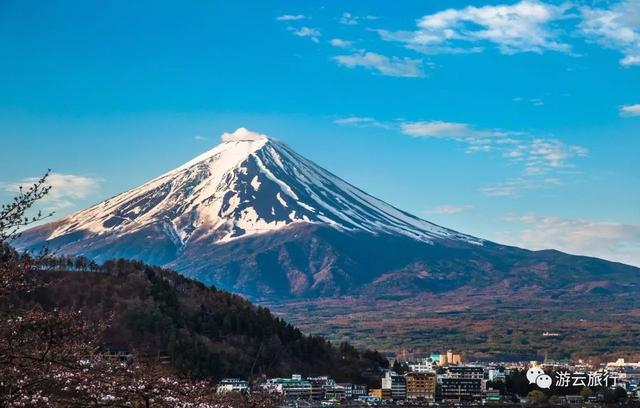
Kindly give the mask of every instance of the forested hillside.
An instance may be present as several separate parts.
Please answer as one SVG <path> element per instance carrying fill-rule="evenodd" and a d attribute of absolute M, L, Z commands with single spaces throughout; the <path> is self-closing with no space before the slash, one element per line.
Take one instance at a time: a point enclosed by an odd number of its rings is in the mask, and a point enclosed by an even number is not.
<path fill-rule="evenodd" d="M 101 337 L 101 344 L 105 349 L 130 352 L 138 358 L 169 363 L 180 373 L 196 378 L 215 379 L 226 377 L 256 378 L 262 375 L 285 376 L 296 373 L 307 375 L 330 375 L 338 380 L 373 384 L 386 361 L 379 353 L 371 351 L 359 352 L 345 342 L 335 347 L 321 337 L 304 335 L 298 329 L 271 314 L 268 309 L 255 306 L 238 296 L 183 277 L 173 272 L 134 261 L 107 261 L 101 266 L 78 260 L 48 258 L 36 272 L 44 284 L 31 292 L 11 299 L 22 307 L 42 306 L 46 309 L 58 308 L 81 311 L 84 317 L 92 321 L 108 320 L 108 327 Z"/>

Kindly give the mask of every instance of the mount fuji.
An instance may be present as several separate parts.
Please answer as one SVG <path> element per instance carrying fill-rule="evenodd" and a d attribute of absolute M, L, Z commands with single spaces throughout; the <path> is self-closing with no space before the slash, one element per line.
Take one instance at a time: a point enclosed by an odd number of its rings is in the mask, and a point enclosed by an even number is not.
<path fill-rule="evenodd" d="M 630 276 L 638 277 L 638 268 L 593 258 L 574 256 L 554 251 L 532 251 L 501 245 L 442 227 L 416 217 L 366 193 L 296 153 L 284 144 L 263 135 L 242 128 L 223 135 L 221 144 L 179 167 L 140 186 L 56 221 L 27 230 L 15 243 L 19 249 L 37 249 L 44 245 L 60 254 L 82 255 L 100 262 L 113 258 L 136 259 L 170 268 L 190 277 L 257 299 L 286 299 L 377 294 L 405 296 L 426 292 L 438 293 L 466 286 L 490 288 L 497 284 L 514 286 L 572 287 L 581 282 L 615 280 L 624 286 Z"/>

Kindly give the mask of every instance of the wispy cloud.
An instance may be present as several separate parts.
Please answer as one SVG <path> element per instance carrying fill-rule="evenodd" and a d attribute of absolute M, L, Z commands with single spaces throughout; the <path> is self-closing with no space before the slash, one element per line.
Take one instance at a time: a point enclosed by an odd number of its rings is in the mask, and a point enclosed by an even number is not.
<path fill-rule="evenodd" d="M 352 41 L 350 41 L 338 38 L 334 38 L 330 40 L 330 44 L 335 47 L 344 48 L 349 48 L 353 45 Z"/>
<path fill-rule="evenodd" d="M 319 43 L 319 37 L 322 35 L 318 29 L 305 26 L 302 27 L 298 28 L 289 27 L 290 31 L 295 35 L 299 37 L 306 37 L 310 39 L 315 43 Z"/>
<path fill-rule="evenodd" d="M 207 141 L 208 139 L 208 138 L 201 135 L 196 135 L 195 137 L 194 135 L 194 140 L 199 141 Z"/>
<path fill-rule="evenodd" d="M 340 118 L 333 121 L 340 126 L 347 126 L 364 128 L 369 127 L 388 128 L 392 125 L 385 123 L 381 122 L 371 117 L 365 117 L 349 116 L 351 117 Z"/>
<path fill-rule="evenodd" d="M 435 207 L 428 211 L 429 213 L 444 214 L 456 214 L 464 212 L 469 210 L 474 207 L 471 205 L 441 205 Z"/>
<path fill-rule="evenodd" d="M 357 25 L 358 23 L 358 17 L 353 15 L 352 14 L 348 12 L 344 12 L 339 20 L 341 24 L 348 25 Z"/>
<path fill-rule="evenodd" d="M 482 52 L 484 44 L 495 44 L 502 54 L 512 54 L 526 52 L 542 53 L 546 51 L 571 52 L 571 47 L 560 39 L 551 25 L 555 22 L 566 18 L 569 5 L 553 5 L 531 0 L 524 0 L 517 3 L 508 5 L 491 5 L 480 7 L 470 6 L 459 9 L 448 9 L 420 18 L 414 31 L 399 31 L 377 30 L 383 40 L 402 42 L 409 48 L 426 53 L 445 53 Z"/>
<path fill-rule="evenodd" d="M 544 106 L 545 104 L 544 100 L 541 98 L 534 98 L 526 99 L 520 96 L 519 96 L 512 98 L 512 101 L 518 103 L 527 103 L 527 102 L 534 106 Z"/>
<path fill-rule="evenodd" d="M 640 116 L 640 104 L 635 104 L 633 105 L 624 105 L 620 107 L 620 115 L 623 116 Z"/>
<path fill-rule="evenodd" d="M 93 194 L 97 192 L 102 181 L 101 179 L 69 174 L 51 173 L 47 179 L 47 184 L 51 189 L 48 194 L 44 197 L 40 203 L 42 207 L 47 211 L 55 211 L 65 209 L 74 205 L 78 201 L 88 198 Z M 27 186 L 34 183 L 39 179 L 36 177 L 31 177 L 16 181 L 0 184 L 0 185 L 7 193 L 16 194 L 19 190 L 20 186 Z"/>
<path fill-rule="evenodd" d="M 492 197 L 504 197 L 513 196 L 517 194 L 521 190 L 529 188 L 529 184 L 526 180 L 522 179 L 515 179 L 502 182 L 492 183 L 485 186 L 480 189 L 483 194 Z"/>
<path fill-rule="evenodd" d="M 636 0 L 624 0 L 612 5 L 608 8 L 594 8 L 586 6 L 581 7 L 582 21 L 579 25 L 579 29 L 585 37 L 605 47 L 618 50 L 622 53 L 624 57 L 619 61 L 623 66 L 640 65 L 640 2 Z"/>
<path fill-rule="evenodd" d="M 404 122 L 399 125 L 402 133 L 415 137 L 432 137 L 452 139 L 468 144 L 466 151 L 468 153 L 497 151 L 510 161 L 524 165 L 523 176 L 538 176 L 548 174 L 551 170 L 572 167 L 568 160 L 578 157 L 586 156 L 588 152 L 584 147 L 573 145 L 568 145 L 556 139 L 544 138 L 531 138 L 524 132 L 505 131 L 500 129 L 478 129 L 464 123 L 433 121 L 423 122 Z M 511 190 L 515 189 L 515 185 L 505 186 L 489 195 L 504 195 Z"/>
<path fill-rule="evenodd" d="M 551 177 L 543 178 L 519 177 L 500 182 L 490 183 L 481 188 L 480 191 L 485 195 L 491 197 L 510 197 L 522 195 L 526 191 L 552 187 L 562 185 L 562 181 L 560 179 Z"/>
<path fill-rule="evenodd" d="M 369 15 L 365 16 L 358 16 L 348 12 L 344 12 L 341 16 L 339 20 L 340 23 L 346 25 L 356 25 L 360 23 L 361 21 L 366 20 L 376 20 L 377 18 L 378 17 Z"/>
<path fill-rule="evenodd" d="M 306 19 L 306 16 L 299 14 L 286 14 L 276 17 L 276 20 L 281 21 L 296 21 Z"/>
<path fill-rule="evenodd" d="M 360 67 L 377 72 L 382 75 L 397 77 L 424 77 L 425 74 L 422 68 L 422 59 L 413 59 L 405 57 L 398 57 L 394 56 L 390 57 L 372 52 L 362 50 L 353 54 L 336 56 L 333 59 L 340 65 L 349 68 L 355 68 Z"/>
<path fill-rule="evenodd" d="M 588 155 L 588 150 L 584 147 L 565 143 L 557 139 L 536 137 L 525 132 L 500 129 L 487 129 L 460 122 L 433 121 L 406 121 L 384 122 L 371 117 L 348 117 L 336 120 L 335 123 L 343 126 L 366 127 L 382 127 L 396 130 L 403 134 L 416 138 L 434 138 L 452 140 L 465 146 L 465 152 L 470 154 L 491 153 L 497 154 L 509 163 L 519 167 L 521 173 L 515 178 L 489 184 L 479 190 L 487 196 L 515 196 L 525 191 L 562 184 L 559 175 L 575 168 L 574 159 Z"/>
<path fill-rule="evenodd" d="M 588 154 L 588 150 L 583 147 L 575 145 L 568 145 L 556 139 L 545 139 L 537 138 L 525 143 L 520 142 L 514 143 L 503 149 L 503 155 L 509 159 L 516 162 L 522 162 L 525 166 L 524 175 L 543 175 L 549 173 L 549 170 L 572 167 L 567 161 L 576 157 L 583 157 Z"/>
<path fill-rule="evenodd" d="M 463 140 L 468 140 L 476 138 L 481 138 L 497 136 L 506 136 L 511 133 L 498 130 L 490 130 L 476 129 L 469 125 L 464 123 L 437 121 L 418 121 L 416 122 L 404 122 L 400 123 L 400 128 L 403 134 L 415 137 L 430 137 L 447 138 Z"/>
<path fill-rule="evenodd" d="M 521 138 L 519 139 L 509 139 L 507 143 L 492 143 L 490 148 L 499 151 L 504 158 L 510 162 L 521 166 L 521 176 L 516 178 L 489 184 L 480 189 L 483 194 L 494 197 L 517 196 L 528 190 L 563 185 L 558 175 L 576 167 L 572 159 L 588 156 L 588 150 L 581 146 L 567 144 L 557 139 L 541 138 Z"/>
<path fill-rule="evenodd" d="M 571 253 L 598 257 L 623 262 L 640 266 L 640 225 L 608 221 L 597 221 L 565 218 L 552 216 L 544 216 L 532 213 L 523 215 L 509 215 L 504 218 L 508 221 L 521 223 L 525 227 L 520 232 L 515 234 L 511 233 L 503 234 L 502 239 L 511 244 L 537 250 L 552 248 Z"/>

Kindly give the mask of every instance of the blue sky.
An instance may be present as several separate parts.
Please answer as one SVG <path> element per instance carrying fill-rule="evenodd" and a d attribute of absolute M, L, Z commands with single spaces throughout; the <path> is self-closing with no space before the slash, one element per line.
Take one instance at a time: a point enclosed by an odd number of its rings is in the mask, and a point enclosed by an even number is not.
<path fill-rule="evenodd" d="M 434 222 L 478 236 L 535 249 L 552 247 L 576 253 L 640 264 L 640 0 L 555 2 L 383 1 L 342 2 L 336 1 L 246 2 L 200 1 L 176 3 L 111 1 L 107 2 L 38 2 L 6 0 L 0 3 L 0 198 L 7 199 L 19 184 L 52 167 L 54 190 L 46 205 L 61 216 L 137 185 L 176 166 L 218 143 L 220 133 L 242 126 L 283 140 L 302 154 L 372 194 Z"/>

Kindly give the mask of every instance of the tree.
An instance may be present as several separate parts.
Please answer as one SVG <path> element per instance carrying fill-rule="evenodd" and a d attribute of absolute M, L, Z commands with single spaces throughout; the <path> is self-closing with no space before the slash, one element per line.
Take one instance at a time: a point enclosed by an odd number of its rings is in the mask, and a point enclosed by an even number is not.
<path fill-rule="evenodd" d="M 533 390 L 528 393 L 527 396 L 531 403 L 535 404 L 539 404 L 545 402 L 547 398 L 545 394 L 542 391 L 538 390 Z"/>
<path fill-rule="evenodd" d="M 20 189 L 17 197 L 9 204 L 0 207 L 0 322 L 0 406 L 57 407 L 113 406 L 156 407 L 241 407 L 264 408 L 276 406 L 278 399 L 268 395 L 230 396 L 217 395 L 211 383 L 177 376 L 167 367 L 156 364 L 145 364 L 136 360 L 129 362 L 110 356 L 100 345 L 100 336 L 109 323 L 109 318 L 97 322 L 85 319 L 80 310 L 45 309 L 41 306 L 16 307 L 21 304 L 15 299 L 33 292 L 44 285 L 39 278 L 41 273 L 53 265 L 84 270 L 87 266 L 87 261 L 70 258 L 52 258 L 44 251 L 36 257 L 29 254 L 19 254 L 9 246 L 9 241 L 17 237 L 21 228 L 43 218 L 42 214 L 29 218 L 24 214 L 50 190 L 46 185 L 47 173 L 27 190 Z"/>
<path fill-rule="evenodd" d="M 584 398 L 586 399 L 592 396 L 593 395 L 593 391 L 588 387 L 583 387 L 580 391 L 580 395 Z"/>
<path fill-rule="evenodd" d="M 50 173 L 49 169 L 41 178 L 35 181 L 33 185 L 26 189 L 20 186 L 17 194 L 9 204 L 2 204 L 0 207 L 0 243 L 5 243 L 14 239 L 19 236 L 19 230 L 24 227 L 53 215 L 53 213 L 44 215 L 39 211 L 36 216 L 27 217 L 26 213 L 36 202 L 44 197 L 49 192 L 51 187 L 45 183 Z"/>
<path fill-rule="evenodd" d="M 409 369 L 408 365 L 397 360 L 395 360 L 391 369 L 400 375 L 402 375 L 409 371 Z"/>

